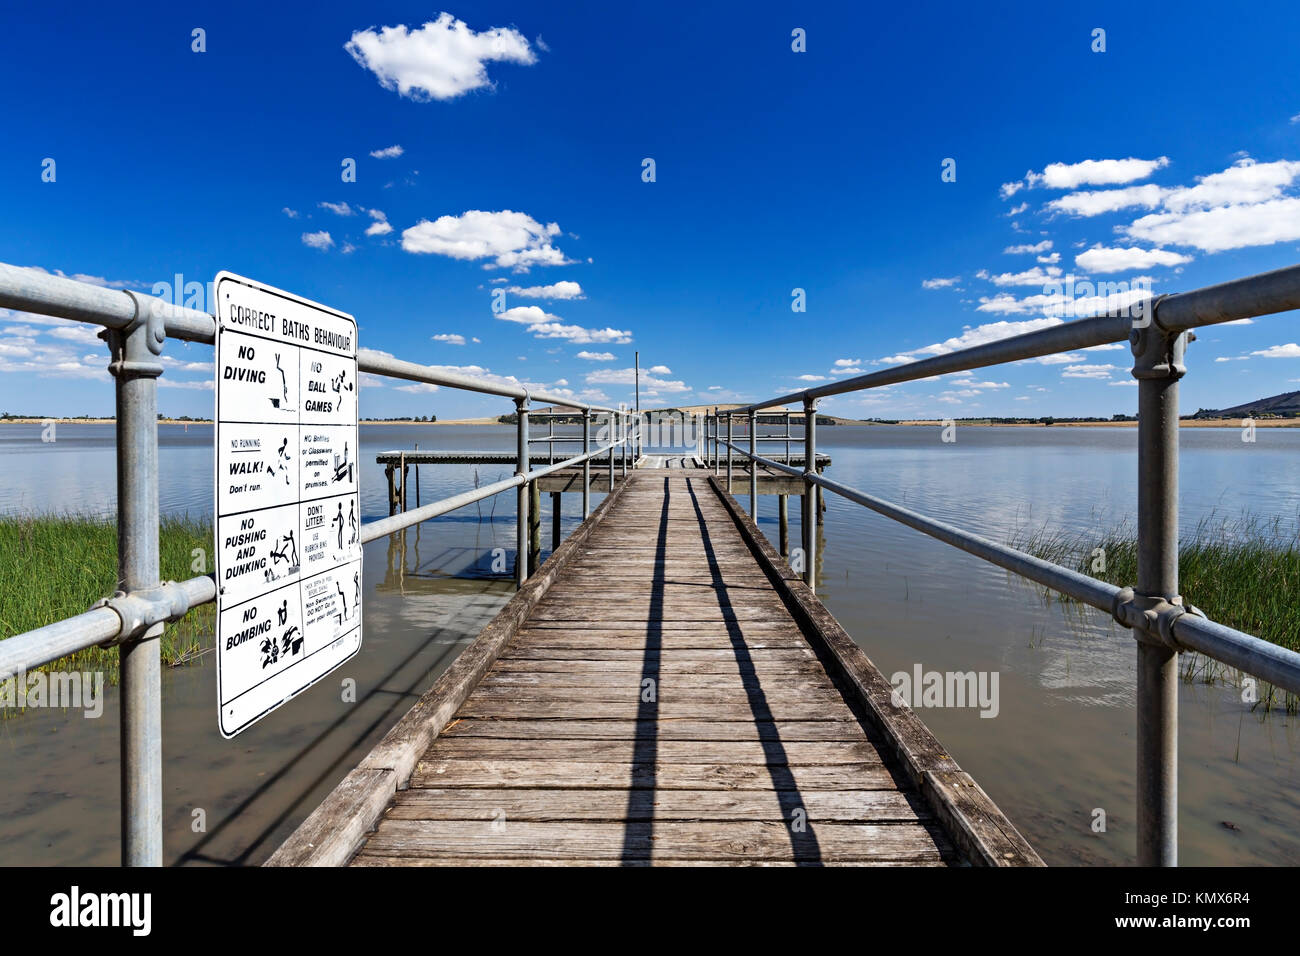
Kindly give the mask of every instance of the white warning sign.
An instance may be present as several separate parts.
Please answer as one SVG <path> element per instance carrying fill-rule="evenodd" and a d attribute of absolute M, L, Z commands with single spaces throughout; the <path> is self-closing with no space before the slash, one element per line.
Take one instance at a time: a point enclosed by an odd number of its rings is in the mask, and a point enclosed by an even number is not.
<path fill-rule="evenodd" d="M 217 307 L 215 444 L 218 703 L 220 732 L 231 738 L 353 657 L 361 646 L 362 549 L 360 539 L 357 331 L 353 317 L 224 271 L 214 281 Z"/>

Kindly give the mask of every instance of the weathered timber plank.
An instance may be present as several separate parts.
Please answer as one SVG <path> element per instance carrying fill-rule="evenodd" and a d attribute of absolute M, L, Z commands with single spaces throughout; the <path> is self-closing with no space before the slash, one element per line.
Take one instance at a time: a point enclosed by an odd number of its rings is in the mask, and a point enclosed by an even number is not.
<path fill-rule="evenodd" d="M 489 676 L 513 674 L 596 675 L 641 674 L 646 662 L 640 657 L 617 660 L 585 660 L 579 659 L 541 660 L 502 656 L 494 666 Z M 707 660 L 685 660 L 671 654 L 654 665 L 663 677 L 724 675 L 734 678 L 741 673 L 741 664 L 735 658 Z M 762 678 L 783 679 L 787 677 L 828 679 L 822 666 L 812 655 L 805 658 L 786 658 L 774 661 L 769 659 L 745 661 L 744 668 Z"/>
<path fill-rule="evenodd" d="M 618 662 L 640 662 L 650 659 L 664 659 L 665 652 L 658 648 L 611 646 L 594 643 L 585 643 L 579 646 L 534 640 L 522 646 L 518 638 L 506 650 L 498 660 L 525 661 L 547 661 L 600 664 Z M 816 661 L 815 655 L 809 647 L 770 647 L 752 644 L 745 644 L 746 655 L 755 662 L 793 662 Z M 733 667 L 736 657 L 734 647 L 721 648 L 677 648 L 667 653 L 669 660 L 682 663 L 695 662 L 726 662 Z"/>
<path fill-rule="evenodd" d="M 463 718 L 455 721 L 444 730 L 441 739 L 474 738 L 482 737 L 520 740 L 595 740 L 604 739 L 628 741 L 644 740 L 737 741 L 753 740 L 808 741 L 836 741 L 857 739 L 861 733 L 860 725 L 846 721 L 667 720 L 613 720 L 597 719 L 551 720 Z"/>
<path fill-rule="evenodd" d="M 836 692 L 826 674 L 797 675 L 788 672 L 784 675 L 770 674 L 765 678 L 752 674 L 673 674 L 652 664 L 649 675 L 657 682 L 657 695 L 661 697 L 683 689 L 731 691 L 743 688 L 748 698 L 753 692 L 780 689 L 784 691 L 823 691 Z M 610 688 L 621 694 L 631 690 L 640 695 L 645 675 L 637 671 L 594 673 L 573 673 L 498 671 L 493 669 L 480 682 L 478 687 L 591 688 Z"/>
<path fill-rule="evenodd" d="M 671 697 L 658 703 L 656 711 L 659 720 L 689 719 L 704 720 L 748 720 L 761 719 L 806 721 L 810 720 L 857 721 L 856 715 L 842 701 L 834 706 L 817 703 L 783 701 L 765 708 L 756 708 L 747 702 L 720 702 L 710 699 L 682 699 Z M 463 704 L 457 716 L 463 718 L 554 719 L 611 719 L 634 720 L 642 715 L 640 703 L 636 700 L 618 701 L 569 701 L 549 699 L 493 699 L 472 697 Z"/>
<path fill-rule="evenodd" d="M 879 754 L 865 738 L 851 741 L 814 742 L 769 740 L 745 741 L 654 740 L 654 755 L 657 763 L 724 764 L 755 764 L 767 766 L 812 766 L 844 764 L 868 765 L 881 763 Z M 640 746 L 636 740 L 510 740 L 480 737 L 476 738 L 439 738 L 423 757 L 428 762 L 443 760 L 560 760 L 570 762 L 631 763 Z"/>
<path fill-rule="evenodd" d="M 656 794 L 648 801 L 631 801 L 622 790 L 536 789 L 486 789 L 408 789 L 397 794 L 387 819 L 428 820 L 500 820 L 525 822 L 663 820 L 702 820 L 781 821 L 791 819 L 792 801 L 770 791 L 666 790 Z M 894 790 L 811 791 L 798 794 L 798 803 L 810 823 L 912 821 L 929 818 L 921 801 Z"/>
<path fill-rule="evenodd" d="M 840 693 L 831 688 L 792 689 L 781 686 L 763 690 L 747 689 L 738 685 L 732 688 L 664 687 L 661 682 L 654 704 L 661 706 L 670 701 L 708 701 L 751 705 L 755 708 L 778 708 L 786 704 L 815 704 L 829 709 L 846 705 Z M 602 687 L 550 687 L 522 684 L 500 685 L 481 682 L 466 700 L 486 702 L 540 700 L 577 703 L 600 702 L 640 701 L 642 689 L 638 681 L 624 686 Z"/>
<path fill-rule="evenodd" d="M 826 824 L 809 826 L 806 832 L 795 833 L 783 822 L 655 822 L 653 828 L 629 828 L 621 823 L 585 822 L 578 827 L 566 822 L 552 823 L 506 822 L 504 826 L 486 822 L 385 819 L 367 843 L 367 852 L 392 855 L 526 858 L 541 851 L 556 859 L 573 858 L 618 860 L 626 857 L 655 859 L 820 860 L 825 856 L 841 860 L 942 860 L 946 849 L 941 834 L 921 823 Z"/>
<path fill-rule="evenodd" d="M 397 788 L 394 771 L 357 768 L 351 771 L 264 864 L 270 867 L 295 866 L 340 866 L 345 864 L 388 805 Z"/>
<path fill-rule="evenodd" d="M 798 765 L 777 769 L 757 764 L 736 765 L 668 763 L 642 764 L 530 759 L 504 760 L 481 760 L 459 758 L 422 760 L 412 777 L 411 787 L 431 788 L 464 787 L 523 787 L 629 789 L 675 789 L 820 790 L 887 789 L 895 785 L 893 776 L 879 762 L 810 766 Z"/>

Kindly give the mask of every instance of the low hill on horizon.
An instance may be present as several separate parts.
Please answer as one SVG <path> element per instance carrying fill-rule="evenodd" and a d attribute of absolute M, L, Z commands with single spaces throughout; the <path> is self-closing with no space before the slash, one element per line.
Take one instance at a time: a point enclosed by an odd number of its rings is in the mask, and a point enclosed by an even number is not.
<path fill-rule="evenodd" d="M 1209 409 L 1199 409 L 1193 418 L 1217 418 L 1258 417 L 1264 415 L 1277 415 L 1283 417 L 1291 417 L 1300 416 L 1300 389 L 1253 401 L 1228 408 L 1215 410 Z"/>

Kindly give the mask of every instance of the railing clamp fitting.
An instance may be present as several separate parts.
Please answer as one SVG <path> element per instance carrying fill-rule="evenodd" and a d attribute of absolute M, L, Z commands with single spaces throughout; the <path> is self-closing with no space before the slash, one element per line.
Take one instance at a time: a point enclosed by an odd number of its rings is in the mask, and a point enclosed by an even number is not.
<path fill-rule="evenodd" d="M 1187 373 L 1184 361 L 1186 344 L 1195 337 L 1185 332 L 1171 332 L 1158 323 L 1158 305 L 1167 295 L 1161 295 L 1145 301 L 1140 318 L 1135 320 L 1129 335 L 1131 351 L 1135 359 L 1132 375 L 1138 379 L 1180 379 Z"/>
<path fill-rule="evenodd" d="M 156 378 L 163 373 L 163 365 L 150 359 L 161 355 L 166 338 L 165 324 L 167 303 L 154 297 L 142 295 L 130 290 L 123 290 L 135 305 L 135 315 L 123 329 L 105 329 L 99 335 L 109 346 L 111 358 L 108 370 L 116 379 L 145 377 Z M 133 335 L 143 327 L 145 331 L 143 338 L 144 349 L 139 347 L 140 340 Z"/>
<path fill-rule="evenodd" d="M 1169 648 L 1180 652 L 1186 649 L 1177 641 L 1173 631 L 1176 621 L 1185 613 L 1204 618 L 1204 613 L 1194 606 L 1184 603 L 1182 596 L 1176 596 L 1170 601 L 1161 596 L 1138 595 L 1132 587 L 1124 587 L 1112 599 L 1111 615 L 1117 623 L 1133 631 L 1135 639 L 1141 642 Z"/>
<path fill-rule="evenodd" d="M 118 634 L 100 643 L 100 647 L 109 648 L 129 641 L 161 638 L 164 623 L 178 620 L 190 611 L 190 603 L 185 590 L 174 582 L 165 582 L 157 587 L 133 592 L 117 591 L 111 598 L 104 598 L 92 605 L 91 611 L 107 607 L 116 613 L 121 623 Z"/>

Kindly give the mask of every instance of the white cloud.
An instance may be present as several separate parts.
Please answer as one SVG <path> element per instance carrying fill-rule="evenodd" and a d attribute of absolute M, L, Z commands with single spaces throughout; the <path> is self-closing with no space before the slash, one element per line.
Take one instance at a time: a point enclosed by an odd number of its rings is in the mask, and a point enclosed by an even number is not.
<path fill-rule="evenodd" d="M 385 235 L 392 232 L 393 228 L 387 220 L 386 214 L 382 210 L 376 209 L 369 209 L 365 212 L 375 221 L 364 231 L 367 236 L 372 236 Z"/>
<path fill-rule="evenodd" d="M 633 341 L 631 332 L 612 328 L 596 329 L 589 329 L 574 325 L 566 325 L 558 323 L 537 323 L 529 326 L 529 330 L 539 339 L 564 339 L 576 344 L 609 344 L 626 345 Z"/>
<path fill-rule="evenodd" d="M 1252 352 L 1251 355 L 1259 356 L 1267 358 L 1300 358 L 1300 345 L 1292 343 L 1281 345 L 1276 345 L 1265 349 Z"/>
<path fill-rule="evenodd" d="M 596 385 L 618 385 L 629 386 L 636 383 L 636 368 L 624 369 L 598 369 L 587 374 L 586 383 Z M 643 387 L 652 391 L 675 393 L 690 391 L 690 387 L 680 380 L 668 380 L 656 377 L 646 370 L 641 373 L 640 383 Z"/>
<path fill-rule="evenodd" d="M 961 335 L 914 350 L 900 353 L 878 360 L 883 364 L 904 364 L 923 358 L 939 355 L 1039 330 L 1061 324 L 1061 319 L 1047 317 L 1023 321 L 1000 321 L 964 329 Z"/>
<path fill-rule="evenodd" d="M 411 393 L 430 393 L 439 391 L 439 386 L 435 384 L 422 382 L 418 383 L 412 383 L 405 385 L 395 386 L 395 390 Z"/>
<path fill-rule="evenodd" d="M 1004 249 L 1004 254 L 1016 254 L 1043 253 L 1053 249 L 1053 243 L 1051 239 L 1046 239 L 1036 244 L 1023 244 L 1011 246 Z"/>
<path fill-rule="evenodd" d="M 1045 269 L 1036 266 L 1030 269 L 1017 273 L 1005 273 L 997 275 L 992 275 L 983 269 L 977 274 L 979 278 L 989 281 L 998 286 L 1041 286 L 1061 276 L 1062 272 L 1060 268 L 1050 266 Z"/>
<path fill-rule="evenodd" d="M 530 65 L 536 62 L 536 56 L 521 33 L 511 28 L 495 28 L 478 32 L 444 11 L 437 19 L 411 31 L 404 25 L 355 31 L 345 48 L 360 65 L 374 73 L 383 87 L 417 101 L 449 100 L 476 89 L 493 86 L 487 74 L 486 64 L 495 61 Z"/>
<path fill-rule="evenodd" d="M 588 329 L 580 326 L 564 324 L 559 317 L 546 312 L 537 306 L 517 306 L 497 315 L 498 319 L 526 325 L 536 339 L 564 339 L 576 344 L 629 344 L 632 340 L 632 332 L 610 328 L 600 329 Z"/>
<path fill-rule="evenodd" d="M 1159 205 L 1166 192 L 1161 187 L 1154 185 L 1144 185 L 1108 190 L 1087 191 L 1071 193 L 1048 202 L 1045 206 L 1047 210 L 1082 217 L 1091 217 L 1135 206 L 1154 208 Z"/>
<path fill-rule="evenodd" d="M 1161 249 L 1143 249 L 1138 247 L 1118 248 L 1111 248 L 1096 246 L 1076 256 L 1075 262 L 1078 267 L 1089 272 L 1110 273 L 1125 271 L 1142 270 L 1160 266 L 1168 267 L 1184 264 L 1192 261 L 1192 257 Z"/>
<path fill-rule="evenodd" d="M 321 230 L 317 232 L 303 233 L 300 240 L 307 246 L 320 250 L 325 250 L 330 248 L 334 245 L 334 241 L 328 231 Z"/>
<path fill-rule="evenodd" d="M 322 201 L 318 204 L 320 208 L 326 209 L 340 216 L 352 216 L 354 211 L 347 202 L 343 202 L 335 203 Z"/>
<path fill-rule="evenodd" d="M 814 375 L 809 374 L 798 375 L 797 380 L 807 382 L 816 382 L 829 380 L 827 376 Z"/>
<path fill-rule="evenodd" d="M 1111 364 L 1097 365 L 1080 364 L 1067 366 L 1062 372 L 1062 378 L 1087 379 L 1109 379 L 1114 372 L 1121 371 L 1120 367 Z"/>
<path fill-rule="evenodd" d="M 1145 178 L 1155 171 L 1168 165 L 1170 160 L 1163 156 L 1153 160 L 1146 160 L 1134 158 L 1119 159 L 1087 160 L 1072 164 L 1060 163 L 1049 164 L 1040 174 L 1029 170 L 1023 180 L 1003 184 L 1000 188 L 1000 196 L 1005 200 L 1025 188 L 1044 187 L 1054 189 L 1073 189 L 1085 185 L 1117 185 Z"/>
<path fill-rule="evenodd" d="M 1035 183 L 1041 182 L 1044 187 L 1056 189 L 1073 189 L 1083 185 L 1115 185 L 1145 178 L 1157 170 L 1169 166 L 1170 159 L 1163 156 L 1153 160 L 1144 160 L 1130 157 L 1126 159 L 1085 160 L 1075 164 L 1055 163 L 1048 165 Z"/>
<path fill-rule="evenodd" d="M 1158 246 L 1175 245 L 1188 246 L 1211 252 L 1271 244 L 1300 238 L 1300 198 L 1284 196 L 1284 191 L 1300 177 L 1300 162 L 1283 161 L 1259 163 L 1249 157 L 1244 157 L 1225 170 L 1199 178 L 1196 186 L 1160 190 L 1159 203 L 1142 202 L 1149 207 L 1159 205 L 1160 211 L 1142 217 L 1118 230 L 1130 238 Z"/>
<path fill-rule="evenodd" d="M 1173 189 L 1166 192 L 1162 207 L 1171 212 L 1181 212 L 1227 205 L 1260 203 L 1280 197 L 1285 187 L 1289 186 L 1300 173 L 1300 162 L 1281 161 L 1269 163 L 1258 163 L 1248 157 L 1240 160 L 1226 170 L 1198 178 L 1198 186 Z"/>
<path fill-rule="evenodd" d="M 1093 283 L 1068 277 L 1068 281 L 1054 280 L 1052 284 L 1057 289 L 1069 288 L 1071 295 L 1063 291 L 1031 295 L 1020 299 L 1008 293 L 981 299 L 976 311 L 1004 314 L 1043 314 L 1055 317 L 1089 317 L 1104 314 L 1117 315 L 1130 308 L 1134 303 L 1151 297 L 1150 277 L 1139 276 L 1130 281 Z"/>
<path fill-rule="evenodd" d="M 463 346 L 467 343 L 464 336 L 460 334 L 450 333 L 440 333 L 432 336 L 432 340 L 452 345 Z"/>
<path fill-rule="evenodd" d="M 374 158 L 381 159 L 386 159 L 400 157 L 404 152 L 403 148 L 399 143 L 392 146 L 371 151 L 369 155 Z"/>
<path fill-rule="evenodd" d="M 1187 213 L 1162 213 L 1142 217 L 1123 230 L 1131 238 L 1159 245 L 1171 244 L 1195 247 L 1209 253 L 1300 239 L 1300 198 L 1285 198 L 1252 205 L 1227 206 Z"/>
<path fill-rule="evenodd" d="M 922 283 L 923 288 L 928 289 L 948 288 L 953 286 L 962 280 L 960 276 L 952 276 L 954 277 L 925 279 Z"/>
<path fill-rule="evenodd" d="M 572 300 L 584 298 L 579 282 L 563 280 L 552 284 L 526 287 L 512 286 L 507 288 L 506 292 L 528 298 L 551 300 Z"/>
<path fill-rule="evenodd" d="M 576 358 L 592 361 L 602 362 L 615 360 L 616 356 L 610 352 L 593 352 L 584 350 L 576 353 Z"/>
<path fill-rule="evenodd" d="M 282 211 L 288 218 L 295 219 L 299 218 L 300 215 L 299 212 L 288 207 L 283 207 Z"/>
<path fill-rule="evenodd" d="M 442 255 L 461 260 L 490 259 L 495 266 L 526 273 L 532 265 L 564 265 L 569 263 L 562 252 L 552 244 L 552 238 L 560 233 L 560 227 L 554 222 L 544 225 L 525 213 L 506 210 L 494 212 L 470 210 L 458 216 L 443 215 L 434 221 L 423 220 L 402 232 L 402 248 L 410 253 Z"/>
<path fill-rule="evenodd" d="M 515 322 L 528 325 L 551 322 L 552 323 L 561 321 L 559 317 L 544 311 L 540 306 L 517 306 L 500 313 L 496 317 L 501 320 Z"/>

